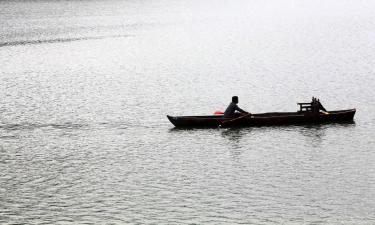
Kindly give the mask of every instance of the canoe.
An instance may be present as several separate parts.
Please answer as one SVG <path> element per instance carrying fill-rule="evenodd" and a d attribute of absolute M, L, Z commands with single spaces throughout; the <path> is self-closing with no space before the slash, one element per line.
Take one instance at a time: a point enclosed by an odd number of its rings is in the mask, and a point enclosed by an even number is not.
<path fill-rule="evenodd" d="M 327 113 L 299 112 L 276 112 L 268 113 L 254 114 L 240 118 L 225 118 L 220 115 L 196 116 L 171 116 L 167 115 L 167 117 L 172 124 L 176 127 L 199 128 L 235 127 L 269 126 L 287 125 L 310 124 L 314 124 L 336 122 L 354 121 L 353 120 L 356 110 L 356 109 L 329 111 Z"/>

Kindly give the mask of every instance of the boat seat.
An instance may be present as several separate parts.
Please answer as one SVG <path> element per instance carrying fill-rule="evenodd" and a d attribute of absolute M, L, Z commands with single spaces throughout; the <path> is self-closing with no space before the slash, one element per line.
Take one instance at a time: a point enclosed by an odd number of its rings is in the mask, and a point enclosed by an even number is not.
<path fill-rule="evenodd" d="M 298 112 L 308 112 L 310 111 L 311 113 L 312 109 L 312 104 L 310 103 L 298 103 L 296 104 L 300 106 L 300 108 Z"/>

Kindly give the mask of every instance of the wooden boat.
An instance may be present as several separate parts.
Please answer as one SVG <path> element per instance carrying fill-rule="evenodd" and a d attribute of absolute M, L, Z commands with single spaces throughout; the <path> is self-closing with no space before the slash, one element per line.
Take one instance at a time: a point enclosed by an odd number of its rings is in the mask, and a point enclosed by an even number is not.
<path fill-rule="evenodd" d="M 311 124 L 352 121 L 355 115 L 356 109 L 350 109 L 346 110 L 341 110 L 315 113 L 311 111 L 285 112 L 277 112 L 257 114 L 252 114 L 248 116 L 243 116 L 236 118 L 225 118 L 220 115 L 198 116 L 167 116 L 170 122 L 176 127 L 181 127 L 200 128 L 209 127 L 213 128 L 218 127 L 237 127 L 242 126 L 246 127 L 257 126 L 267 126 L 286 125 Z"/>

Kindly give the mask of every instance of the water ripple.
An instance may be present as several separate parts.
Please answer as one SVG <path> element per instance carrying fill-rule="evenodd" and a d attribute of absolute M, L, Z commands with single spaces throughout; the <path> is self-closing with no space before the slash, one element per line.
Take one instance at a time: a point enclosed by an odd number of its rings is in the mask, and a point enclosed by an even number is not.
<path fill-rule="evenodd" d="M 68 38 L 60 38 L 50 39 L 30 40 L 24 40 L 14 41 L 4 42 L 0 42 L 0 47 L 14 46 L 21 45 L 35 45 L 39 44 L 58 43 L 71 42 L 78 41 L 93 40 L 97 40 L 111 38 L 123 38 L 131 36 L 129 35 L 105 35 L 101 36 L 84 37 Z"/>
<path fill-rule="evenodd" d="M 9 130 L 7 131 L 22 130 L 31 130 L 43 128 L 65 129 L 83 129 L 89 126 L 87 125 L 89 124 L 83 124 L 71 123 L 67 122 L 69 123 L 63 123 L 59 124 L 55 123 L 45 123 L 47 124 L 39 123 L 28 123 L 8 124 L 4 124 L 4 123 L 0 125 L 0 129 Z"/>

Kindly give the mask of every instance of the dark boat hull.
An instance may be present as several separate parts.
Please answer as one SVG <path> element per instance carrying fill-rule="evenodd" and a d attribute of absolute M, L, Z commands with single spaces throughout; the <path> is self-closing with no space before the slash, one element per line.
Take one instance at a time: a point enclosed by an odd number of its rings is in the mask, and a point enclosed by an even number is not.
<path fill-rule="evenodd" d="M 356 110 L 354 109 L 348 109 L 350 110 L 329 111 L 328 114 L 320 113 L 318 114 L 310 112 L 298 113 L 300 112 L 284 112 L 286 113 L 278 112 L 274 113 L 254 114 L 250 117 L 246 117 L 235 120 L 232 118 L 225 118 L 221 116 L 213 115 L 215 116 L 181 116 L 179 117 L 167 116 L 170 122 L 176 127 L 204 128 L 205 127 L 209 128 L 224 127 L 240 127 L 265 126 L 288 125 L 309 124 L 307 123 L 314 124 L 336 122 L 352 121 L 354 117 Z"/>

